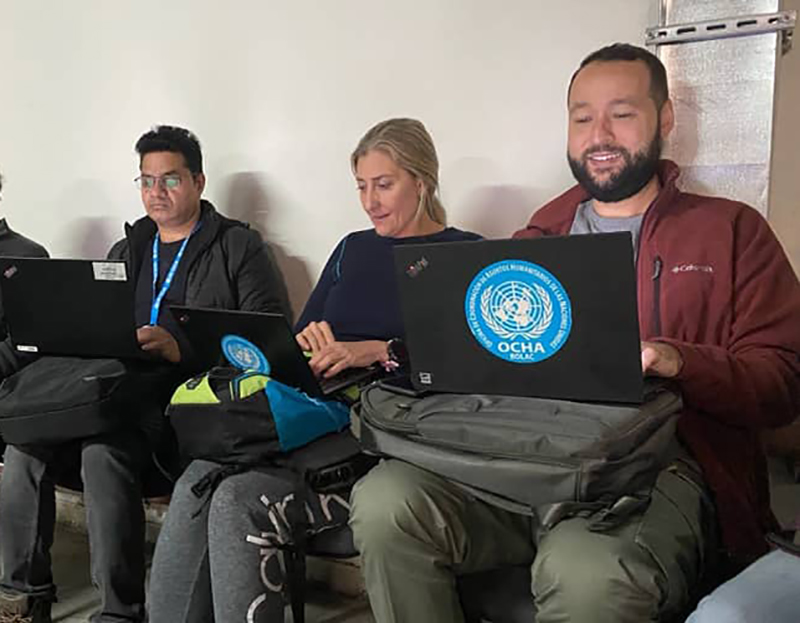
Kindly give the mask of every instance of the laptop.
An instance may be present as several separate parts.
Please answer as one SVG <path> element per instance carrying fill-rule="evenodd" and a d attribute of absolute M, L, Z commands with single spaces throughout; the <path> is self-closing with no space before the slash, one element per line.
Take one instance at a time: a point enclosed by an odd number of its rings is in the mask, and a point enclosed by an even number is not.
<path fill-rule="evenodd" d="M 308 363 L 308 359 L 296 341 L 292 328 L 283 315 L 229 310 L 195 308 L 171 305 L 170 309 L 194 350 L 193 357 L 205 370 L 232 357 L 238 358 L 241 367 L 263 369 L 265 359 L 268 363 L 269 375 L 282 383 L 297 388 L 314 397 L 328 396 L 355 383 L 371 379 L 381 373 L 379 368 L 349 368 L 329 379 L 316 378 Z"/>
<path fill-rule="evenodd" d="M 139 346 L 136 336 L 134 309 L 134 284 L 127 273 L 126 262 L 70 259 L 26 258 L 2 257 L 0 261 L 0 289 L 5 318 L 13 344 L 19 352 L 95 357 L 150 358 Z"/>
<path fill-rule="evenodd" d="M 396 246 L 394 251 L 413 385 L 419 390 L 528 396 L 585 401 L 641 403 L 644 390 L 641 366 L 634 258 L 630 233 L 618 233 L 517 240 L 503 240 Z"/>

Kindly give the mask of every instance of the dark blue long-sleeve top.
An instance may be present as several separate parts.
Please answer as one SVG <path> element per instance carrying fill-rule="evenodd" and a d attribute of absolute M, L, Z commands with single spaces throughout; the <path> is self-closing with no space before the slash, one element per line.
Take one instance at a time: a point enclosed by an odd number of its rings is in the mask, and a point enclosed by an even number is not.
<path fill-rule="evenodd" d="M 343 341 L 353 341 L 377 339 L 385 340 L 404 336 L 402 314 L 396 280 L 392 247 L 399 244 L 414 244 L 480 240 L 480 235 L 449 227 L 432 235 L 401 238 L 380 237 L 374 229 L 352 232 L 340 241 L 329 258 L 317 283 L 295 327 L 296 332 L 301 331 L 309 322 L 325 320 L 330 324 L 336 339 Z"/>

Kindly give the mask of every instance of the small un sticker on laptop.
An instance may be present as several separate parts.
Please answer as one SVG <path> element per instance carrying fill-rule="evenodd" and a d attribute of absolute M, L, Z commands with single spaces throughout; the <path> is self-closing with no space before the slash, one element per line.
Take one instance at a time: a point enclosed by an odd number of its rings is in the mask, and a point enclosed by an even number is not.
<path fill-rule="evenodd" d="M 235 335 L 225 335 L 221 341 L 221 346 L 223 354 L 232 366 L 240 369 L 253 371 L 268 375 L 270 372 L 270 365 L 265 355 L 256 345 L 242 337 Z"/>
<path fill-rule="evenodd" d="M 472 334 L 479 344 L 493 355 L 509 362 L 523 364 L 538 363 L 552 356 L 562 348 L 569 337 L 572 325 L 572 307 L 567 291 L 553 274 L 537 264 L 523 260 L 503 260 L 483 268 L 473 279 L 467 291 L 465 302 L 466 320 Z"/>

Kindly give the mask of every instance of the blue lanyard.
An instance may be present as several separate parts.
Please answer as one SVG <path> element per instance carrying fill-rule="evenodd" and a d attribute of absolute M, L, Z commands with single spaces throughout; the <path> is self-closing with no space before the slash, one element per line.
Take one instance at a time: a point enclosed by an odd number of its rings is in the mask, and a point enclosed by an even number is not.
<path fill-rule="evenodd" d="M 152 292 L 152 303 L 150 317 L 150 325 L 155 327 L 158 323 L 159 310 L 164 297 L 169 289 L 190 238 L 200 226 L 199 220 L 189 235 L 183 241 L 169 269 L 159 292 L 156 295 L 156 288 L 159 272 L 159 234 L 156 232 L 153 243 L 152 254 L 152 269 L 153 273 Z"/>

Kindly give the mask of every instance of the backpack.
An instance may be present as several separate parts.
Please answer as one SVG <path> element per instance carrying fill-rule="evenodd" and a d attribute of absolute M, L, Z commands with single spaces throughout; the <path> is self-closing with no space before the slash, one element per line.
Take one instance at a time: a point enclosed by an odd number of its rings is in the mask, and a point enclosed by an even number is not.
<path fill-rule="evenodd" d="M 175 391 L 165 412 L 176 434 L 181 456 L 192 459 L 205 459 L 225 464 L 258 465 L 282 456 L 326 434 L 341 430 L 349 426 L 349 406 L 339 401 L 313 398 L 274 379 L 261 372 L 220 366 L 185 381 Z"/>
<path fill-rule="evenodd" d="M 649 502 L 649 492 L 674 448 L 676 421 L 682 402 L 679 394 L 665 384 L 649 385 L 642 405 L 594 404 L 549 399 L 488 395 L 434 394 L 423 397 L 412 397 L 375 383 L 363 392 L 358 410 L 361 442 L 365 450 L 409 462 L 460 484 L 481 499 L 511 511 L 536 516 L 545 530 L 564 517 L 586 510 L 605 510 L 596 517 L 596 529 L 603 529 Z"/>
<path fill-rule="evenodd" d="M 7 443 L 17 445 L 50 445 L 93 436 L 135 424 L 145 428 L 163 408 L 174 385 L 174 367 L 165 363 L 101 358 L 87 358 L 46 356 L 37 359 L 5 379 L 0 386 L 0 434 Z"/>

